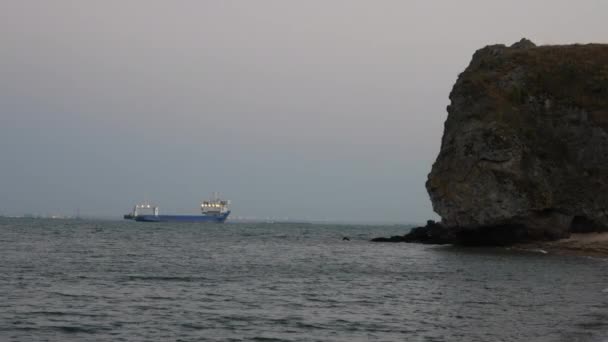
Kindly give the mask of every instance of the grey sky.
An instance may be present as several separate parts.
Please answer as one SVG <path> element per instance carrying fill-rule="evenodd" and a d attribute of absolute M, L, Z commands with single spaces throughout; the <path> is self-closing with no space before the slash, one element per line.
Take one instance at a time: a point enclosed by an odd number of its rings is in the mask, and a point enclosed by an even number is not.
<path fill-rule="evenodd" d="M 474 50 L 490 43 L 512 43 L 525 36 L 539 44 L 608 42 L 608 1 L 481 1 L 334 1 L 330 0 L 282 1 L 149 1 L 42 1 L 4 0 L 0 2 L 0 213 L 73 213 L 78 207 L 84 215 L 119 216 L 144 197 L 155 200 L 164 212 L 196 212 L 198 205 L 212 191 L 221 191 L 234 202 L 234 215 L 363 221 L 420 221 L 435 217 L 423 184 L 439 149 L 449 92 L 459 72 L 466 67 Z"/>

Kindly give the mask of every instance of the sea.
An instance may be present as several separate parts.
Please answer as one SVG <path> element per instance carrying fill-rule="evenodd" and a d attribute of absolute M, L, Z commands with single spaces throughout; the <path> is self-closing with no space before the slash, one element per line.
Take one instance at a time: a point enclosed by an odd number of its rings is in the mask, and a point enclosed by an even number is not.
<path fill-rule="evenodd" d="M 608 260 L 581 256 L 563 256 L 498 248 L 467 248 L 397 243 L 371 243 L 370 238 L 407 233 L 406 225 L 352 225 L 285 223 L 255 223 L 197 224 L 141 223 L 129 221 L 24 219 L 1 218 L 0 226 L 0 341 L 421 341 L 608 341 Z"/>

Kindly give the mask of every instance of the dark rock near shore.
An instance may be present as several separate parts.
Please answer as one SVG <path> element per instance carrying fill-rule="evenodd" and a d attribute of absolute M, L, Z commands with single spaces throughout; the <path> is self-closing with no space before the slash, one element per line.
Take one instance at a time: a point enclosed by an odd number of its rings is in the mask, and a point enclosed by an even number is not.
<path fill-rule="evenodd" d="M 459 77 L 451 92 L 440 152 L 432 168 L 426 184 L 434 209 L 442 218 L 441 223 L 418 228 L 401 238 L 405 241 L 491 245 L 509 244 L 522 241 L 551 240 L 567 237 L 572 232 L 608 230 L 608 45 L 597 44 L 557 46 L 537 46 L 528 40 L 523 39 L 510 47 L 495 45 L 478 50 L 467 68 Z"/>
<path fill-rule="evenodd" d="M 406 236 L 397 235 L 399 236 L 384 237 L 380 237 L 371 239 L 372 242 L 405 242 L 404 237 Z"/>
<path fill-rule="evenodd" d="M 407 234 L 404 237 L 404 242 L 413 242 L 429 244 L 449 244 L 454 242 L 456 230 L 448 228 L 442 225 L 431 220 L 429 220 L 425 226 L 414 228 Z"/>
<path fill-rule="evenodd" d="M 401 236 L 393 236 L 389 238 L 379 237 L 381 238 L 375 238 L 370 241 L 374 242 L 408 242 L 413 243 L 436 244 L 449 244 L 454 243 L 456 237 L 455 234 L 456 230 L 448 228 L 431 220 L 429 220 L 425 226 L 413 228 L 409 233 Z"/>

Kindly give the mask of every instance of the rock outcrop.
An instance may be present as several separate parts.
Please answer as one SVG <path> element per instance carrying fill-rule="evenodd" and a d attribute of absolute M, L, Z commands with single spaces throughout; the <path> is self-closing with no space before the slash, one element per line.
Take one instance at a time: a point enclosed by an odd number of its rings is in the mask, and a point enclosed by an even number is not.
<path fill-rule="evenodd" d="M 425 183 L 434 209 L 442 218 L 441 225 L 449 229 L 451 238 L 459 243 L 497 244 L 531 240 L 548 240 L 566 237 L 573 231 L 602 230 L 608 228 L 608 45 L 597 44 L 554 46 L 537 46 L 524 39 L 510 47 L 499 45 L 488 46 L 477 51 L 468 67 L 459 77 L 451 92 L 440 152 Z"/>
<path fill-rule="evenodd" d="M 375 238 L 370 241 L 374 242 L 411 242 L 427 244 L 450 244 L 455 242 L 455 234 L 456 230 L 448 228 L 431 220 L 429 220 L 425 226 L 412 228 L 408 234 L 402 235 L 392 236 L 388 238 L 382 237 Z"/>

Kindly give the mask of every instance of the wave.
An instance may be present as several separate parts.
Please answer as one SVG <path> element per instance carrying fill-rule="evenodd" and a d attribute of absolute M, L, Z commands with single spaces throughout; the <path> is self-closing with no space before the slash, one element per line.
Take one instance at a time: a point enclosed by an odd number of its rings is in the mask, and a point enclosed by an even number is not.
<path fill-rule="evenodd" d="M 109 315 L 107 314 L 101 314 L 87 313 L 75 312 L 55 311 L 32 311 L 28 312 L 24 312 L 24 314 L 36 315 L 55 316 L 71 316 L 92 317 L 106 317 Z"/>
<path fill-rule="evenodd" d="M 200 281 L 208 280 L 207 278 L 198 276 L 148 276 L 132 275 L 125 277 L 129 280 L 133 280 L 156 281 L 179 281 L 183 282 Z"/>
<path fill-rule="evenodd" d="M 105 327 L 87 326 L 48 326 L 50 327 L 45 327 L 50 329 L 55 330 L 66 333 L 82 333 L 93 334 L 110 329 Z"/>

